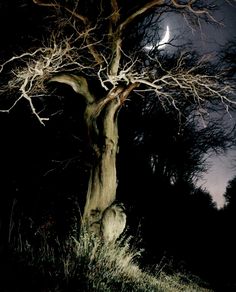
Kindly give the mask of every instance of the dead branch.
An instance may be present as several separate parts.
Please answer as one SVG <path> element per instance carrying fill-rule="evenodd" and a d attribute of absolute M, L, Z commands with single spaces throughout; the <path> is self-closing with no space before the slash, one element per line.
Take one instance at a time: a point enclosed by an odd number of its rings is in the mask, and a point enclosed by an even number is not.
<path fill-rule="evenodd" d="M 201 9 L 195 8 L 194 10 L 193 5 L 198 1 L 196 0 L 190 0 L 186 2 L 188 3 L 182 4 L 184 3 L 179 3 L 179 1 L 177 0 L 171 0 L 172 4 L 178 9 L 184 9 L 189 10 L 192 14 L 197 16 L 204 15 L 213 21 L 213 22 L 218 23 L 219 23 L 212 15 L 208 10 L 203 8 Z"/>
<path fill-rule="evenodd" d="M 160 5 L 164 3 L 164 0 L 153 0 L 142 7 L 140 8 L 128 17 L 118 26 L 114 34 L 113 41 L 113 52 L 114 56 L 112 61 L 111 64 L 110 70 L 110 74 L 113 78 L 117 75 L 119 68 L 121 57 L 121 50 L 123 34 L 124 29 L 131 23 L 134 19 L 143 14 L 148 10 L 156 6 Z"/>
<path fill-rule="evenodd" d="M 87 17 L 84 16 L 75 12 L 76 11 L 72 10 L 65 6 L 58 3 L 59 2 L 51 3 L 51 2 L 49 3 L 42 0 L 33 0 L 34 3 L 38 5 L 47 7 L 51 7 L 55 9 L 61 9 L 61 8 L 70 13 L 72 17 L 76 18 L 83 22 L 85 25 L 89 22 L 88 21 Z"/>
<path fill-rule="evenodd" d="M 190 98 L 198 104 L 204 103 L 205 99 L 217 98 L 226 104 L 235 102 L 230 97 L 233 91 L 229 84 L 223 84 L 221 72 L 213 76 L 198 73 L 198 69 L 203 66 L 203 62 L 193 65 L 191 69 L 186 69 L 185 58 L 182 54 L 173 68 L 166 70 L 157 57 L 155 62 L 150 59 L 154 65 L 162 71 L 161 75 L 156 72 L 153 77 L 151 67 L 145 67 L 140 71 L 138 64 L 139 60 L 125 54 L 122 50 L 122 42 L 125 30 L 136 18 L 155 7 L 165 5 L 165 0 L 154 0 L 147 3 L 128 16 L 123 22 L 119 23 L 121 10 L 119 9 L 117 0 L 111 0 L 111 14 L 108 20 L 107 31 L 100 35 L 99 20 L 91 27 L 88 18 L 77 12 L 77 5 L 74 10 L 64 6 L 57 2 L 49 2 L 42 0 L 33 0 L 35 4 L 56 9 L 64 9 L 70 16 L 69 20 L 59 15 L 58 23 L 65 23 L 72 27 L 73 33 L 69 36 L 65 36 L 63 30 L 52 34 L 49 44 L 30 52 L 26 52 L 18 56 L 14 56 L 0 65 L 0 73 L 12 64 L 17 63 L 16 67 L 11 69 L 11 79 L 7 85 L 1 87 L 2 94 L 10 89 L 20 93 L 9 108 L 1 111 L 8 112 L 23 98 L 28 101 L 33 112 L 42 124 L 44 119 L 40 117 L 32 101 L 32 97 L 41 94 L 47 94 L 48 90 L 44 81 L 61 82 L 71 86 L 76 92 L 83 96 L 88 104 L 94 103 L 95 99 L 88 87 L 86 79 L 80 76 L 91 76 L 98 79 L 101 85 L 111 96 L 116 87 L 121 88 L 127 88 L 119 95 L 122 103 L 132 91 L 140 84 L 138 92 L 154 91 L 159 99 L 163 99 L 177 107 L 177 102 L 172 92 L 181 91 L 186 98 Z M 210 16 L 205 8 L 196 8 L 196 0 L 182 2 L 175 0 L 169 1 L 176 9 L 187 10 L 197 17 L 202 14 Z M 97 107 L 97 112 L 109 101 L 105 96 L 103 100 Z M 109 29 L 109 23 L 115 29 L 111 37 L 105 36 Z M 122 57 L 126 58 L 126 63 L 121 65 Z M 106 37 L 110 39 L 103 46 L 103 40 L 107 41 Z"/>
<path fill-rule="evenodd" d="M 127 25 L 131 23 L 134 19 L 143 14 L 147 11 L 156 6 L 160 6 L 160 5 L 164 4 L 165 1 L 163 0 L 154 0 L 146 4 L 142 7 L 140 8 L 128 17 L 127 18 L 127 19 L 120 24 L 118 28 L 119 31 L 123 31 L 127 26 Z"/>

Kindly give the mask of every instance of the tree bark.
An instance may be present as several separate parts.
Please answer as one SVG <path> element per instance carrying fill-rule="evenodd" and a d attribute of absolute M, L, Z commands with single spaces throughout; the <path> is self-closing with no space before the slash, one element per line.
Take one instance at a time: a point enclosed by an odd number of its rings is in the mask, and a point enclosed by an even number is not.
<path fill-rule="evenodd" d="M 118 220 L 123 217 L 118 212 L 123 212 L 121 206 L 114 206 L 114 202 L 116 198 L 117 181 L 116 168 L 116 158 L 118 146 L 118 115 L 120 107 L 133 89 L 139 85 L 135 83 L 127 86 L 128 87 L 118 86 L 110 90 L 106 96 L 98 100 L 90 93 L 86 79 L 83 77 L 70 74 L 63 74 L 52 77 L 51 82 L 60 82 L 71 86 L 75 92 L 84 97 L 86 104 L 86 108 L 84 114 L 84 119 L 87 126 L 90 145 L 94 153 L 94 160 L 91 169 L 82 221 L 83 224 L 87 230 L 102 236 L 101 231 L 101 222 L 104 211 L 112 205 L 112 210 L 116 210 L 117 214 L 113 218 L 113 224 L 115 229 L 114 218 Z M 117 230 L 123 229 L 117 225 Z M 120 221 L 119 226 L 123 226 Z M 106 217 L 106 223 L 108 221 Z"/>
<path fill-rule="evenodd" d="M 89 131 L 90 141 L 92 147 L 95 155 L 94 163 L 91 170 L 83 217 L 84 222 L 88 228 L 96 229 L 94 223 L 100 225 L 100 221 L 104 210 L 113 203 L 116 197 L 117 180 L 116 171 L 116 158 L 118 143 L 118 127 L 117 123 L 118 111 L 120 107 L 120 100 L 118 96 L 116 96 L 120 90 L 115 94 L 111 93 L 103 100 L 94 106 L 88 106 L 85 112 L 85 117 Z M 98 127 L 98 120 L 100 124 Z M 106 102 L 101 105 L 105 100 Z"/>

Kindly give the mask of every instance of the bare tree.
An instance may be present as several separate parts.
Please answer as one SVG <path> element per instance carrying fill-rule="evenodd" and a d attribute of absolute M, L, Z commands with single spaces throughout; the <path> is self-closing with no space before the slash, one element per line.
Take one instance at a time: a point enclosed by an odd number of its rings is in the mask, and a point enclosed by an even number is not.
<path fill-rule="evenodd" d="M 0 66 L 0 71 L 3 75 L 7 70 L 10 75 L 9 82 L 1 87 L 1 92 L 5 94 L 10 91 L 15 98 L 10 107 L 0 111 L 8 112 L 22 99 L 27 100 L 33 113 L 41 124 L 45 123 L 48 117 L 44 117 L 38 109 L 34 100 L 40 96 L 48 96 L 52 93 L 48 84 L 61 83 L 70 86 L 85 102 L 84 120 L 87 126 L 90 144 L 93 150 L 95 158 L 91 170 L 83 216 L 83 221 L 88 230 L 93 230 L 97 224 L 96 232 L 100 234 L 100 227 L 104 211 L 113 204 L 116 198 L 117 179 L 116 172 L 116 156 L 118 149 L 118 114 L 120 109 L 132 92 L 144 95 L 148 91 L 152 91 L 162 104 L 168 103 L 178 110 L 178 103 L 183 99 L 196 104 L 199 110 L 203 109 L 206 102 L 212 99 L 218 100 L 226 105 L 233 102 L 230 98 L 232 93 L 230 85 L 224 81 L 222 72 L 216 71 L 213 75 L 208 69 L 208 60 L 205 56 L 194 60 L 189 67 L 189 61 L 192 57 L 191 53 L 182 52 L 170 62 L 166 62 L 163 56 L 164 43 L 159 49 L 157 45 L 151 47 L 140 47 L 141 40 L 127 49 L 125 45 L 132 31 L 132 27 L 144 27 L 143 36 L 150 34 L 149 27 L 170 11 L 175 11 L 183 14 L 183 20 L 189 25 L 199 24 L 201 20 L 216 22 L 210 11 L 212 7 L 204 1 L 196 0 L 181 1 L 173 0 L 153 0 L 128 2 L 115 0 L 107 1 L 51 1 L 43 0 L 33 0 L 34 4 L 45 8 L 52 17 L 48 17 L 45 21 L 49 28 L 48 37 L 43 36 L 45 40 L 38 49 L 33 48 L 9 59 Z M 100 89 L 94 92 L 92 84 L 94 80 L 99 81 Z M 169 38 L 165 40 L 170 42 Z"/>

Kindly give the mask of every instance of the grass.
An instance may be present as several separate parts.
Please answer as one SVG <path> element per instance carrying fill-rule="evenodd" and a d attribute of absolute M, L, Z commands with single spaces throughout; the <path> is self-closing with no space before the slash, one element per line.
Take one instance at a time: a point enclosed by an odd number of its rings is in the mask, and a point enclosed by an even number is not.
<path fill-rule="evenodd" d="M 161 271 L 157 268 L 155 273 L 149 272 L 147 268 L 141 268 L 138 262 L 143 252 L 132 247 L 131 238 L 124 237 L 115 243 L 111 244 L 107 244 L 83 230 L 79 232 L 75 231 L 71 232 L 66 238 L 60 240 L 54 233 L 45 229 L 39 229 L 31 235 L 31 240 L 24 238 L 18 233 L 17 238 L 14 242 L 14 253 L 11 263 L 11 268 L 14 266 L 13 273 L 11 269 L 7 289 L 0 291 L 22 291 L 59 292 L 64 291 L 77 292 L 75 291 L 83 292 L 130 291 L 166 292 L 185 291 L 191 292 L 211 291 L 200 286 L 197 281 L 193 281 L 187 276 L 180 274 L 169 275 Z M 14 281 L 15 285 L 11 285 Z"/>

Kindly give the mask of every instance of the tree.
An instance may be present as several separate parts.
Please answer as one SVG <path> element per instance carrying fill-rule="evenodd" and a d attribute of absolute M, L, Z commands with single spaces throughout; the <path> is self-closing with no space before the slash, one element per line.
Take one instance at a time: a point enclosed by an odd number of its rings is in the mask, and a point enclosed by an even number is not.
<path fill-rule="evenodd" d="M 117 180 L 116 169 L 116 156 L 118 149 L 118 114 L 128 97 L 135 99 L 135 94 L 141 94 L 145 99 L 145 93 L 151 91 L 164 107 L 168 104 L 172 104 L 173 108 L 179 112 L 179 105 L 185 101 L 190 104 L 196 104 L 198 112 L 203 112 L 207 102 L 213 99 L 226 104 L 233 102 L 230 98 L 232 92 L 229 84 L 225 83 L 220 70 L 213 72 L 210 67 L 208 58 L 195 56 L 190 52 L 179 51 L 170 57 L 165 52 L 165 45 L 161 41 L 158 33 L 154 34 L 153 27 L 161 30 L 162 20 L 169 12 L 179 12 L 190 26 L 204 20 L 210 22 L 217 22 L 210 12 L 213 7 L 204 1 L 179 1 L 173 0 L 167 1 L 161 0 L 139 1 L 138 5 L 135 1 L 77 1 L 69 0 L 54 2 L 39 0 L 33 0 L 34 5 L 42 9 L 40 13 L 46 13 L 44 21 L 49 30 L 43 31 L 42 42 L 35 41 L 32 47 L 15 56 L 10 58 L 2 63 L 0 71 L 5 77 L 6 83 L 1 85 L 1 92 L 13 97 L 13 102 L 1 112 L 9 112 L 21 100 L 26 100 L 32 112 L 43 126 L 48 119 L 39 104 L 42 99 L 44 104 L 48 96 L 52 95 L 55 87 L 60 83 L 70 86 L 74 91 L 84 102 L 84 112 L 83 119 L 88 131 L 88 142 L 92 152 L 93 158 L 83 216 L 83 223 L 88 229 L 100 234 L 100 226 L 104 212 L 110 207 L 114 208 L 116 197 Z M 146 46 L 151 42 L 158 45 L 152 46 Z M 117 206 L 118 213 L 122 209 Z M 171 44 L 169 37 L 167 41 Z"/>
<path fill-rule="evenodd" d="M 227 186 L 226 191 L 224 195 L 226 204 L 226 209 L 232 210 L 233 211 L 235 210 L 236 202 L 236 197 L 235 193 L 236 189 L 236 177 L 235 177 L 229 181 Z"/>
<path fill-rule="evenodd" d="M 140 156 L 145 156 L 144 161 L 149 167 L 156 178 L 160 177 L 165 178 L 165 181 L 172 185 L 181 180 L 193 182 L 206 170 L 205 159 L 212 151 L 216 153 L 223 151 L 229 147 L 231 142 L 232 138 L 229 134 L 225 133 L 224 129 L 214 121 L 209 121 L 207 127 L 201 128 L 197 125 L 194 110 L 185 105 L 180 107 L 181 115 L 177 115 L 172 109 L 167 106 L 163 110 L 159 104 L 154 102 L 150 107 L 140 113 L 136 110 L 136 123 L 133 128 L 128 130 L 132 133 L 129 143 L 132 144 L 132 137 L 134 146 L 140 152 Z"/>

